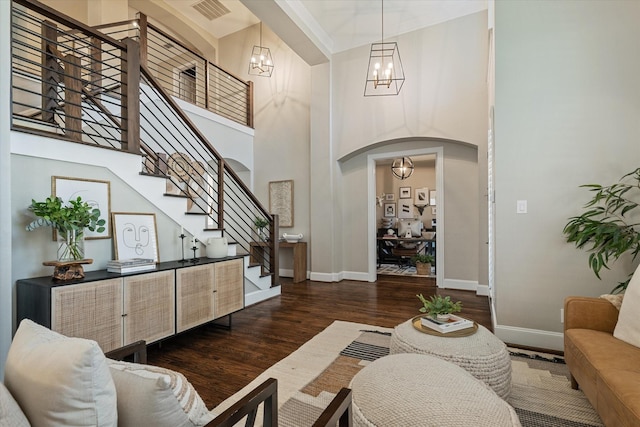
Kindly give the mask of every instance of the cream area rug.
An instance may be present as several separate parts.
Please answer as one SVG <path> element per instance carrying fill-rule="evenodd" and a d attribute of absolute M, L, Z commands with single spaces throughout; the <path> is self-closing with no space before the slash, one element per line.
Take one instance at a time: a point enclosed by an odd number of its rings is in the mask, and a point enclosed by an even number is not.
<path fill-rule="evenodd" d="M 309 427 L 341 387 L 347 387 L 353 376 L 368 363 L 388 354 L 391 329 L 349 322 L 336 321 L 287 357 L 267 370 L 246 387 L 217 407 L 215 413 L 224 410 L 253 388 L 269 377 L 278 378 L 279 425 L 285 427 Z M 524 427 L 561 427 L 604 426 L 582 392 L 571 389 L 568 370 L 562 357 L 510 348 L 512 363 L 512 390 L 508 401 L 515 409 Z"/>

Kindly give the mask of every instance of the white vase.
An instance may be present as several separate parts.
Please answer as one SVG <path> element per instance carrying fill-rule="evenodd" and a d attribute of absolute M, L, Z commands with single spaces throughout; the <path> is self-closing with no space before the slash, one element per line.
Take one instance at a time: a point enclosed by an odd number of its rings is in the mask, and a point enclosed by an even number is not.
<path fill-rule="evenodd" d="M 85 243 L 84 232 L 80 232 L 73 230 L 63 231 L 57 230 L 58 242 L 58 246 L 57 257 L 58 261 L 75 261 L 84 259 L 85 255 Z"/>
<path fill-rule="evenodd" d="M 228 254 L 228 243 L 226 237 L 215 237 L 207 239 L 206 248 L 206 256 L 209 258 L 217 258 L 226 257 Z"/>
<path fill-rule="evenodd" d="M 443 322 L 445 322 L 449 320 L 451 316 L 451 314 L 437 314 L 436 316 L 436 320 Z"/>

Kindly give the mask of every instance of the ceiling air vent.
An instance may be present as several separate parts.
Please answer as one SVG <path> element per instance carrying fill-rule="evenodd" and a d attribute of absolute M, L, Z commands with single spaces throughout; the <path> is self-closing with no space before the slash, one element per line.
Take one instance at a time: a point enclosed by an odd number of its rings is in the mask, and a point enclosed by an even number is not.
<path fill-rule="evenodd" d="M 230 10 L 223 5 L 219 0 L 203 0 L 193 4 L 192 7 L 206 18 L 211 21 L 215 19 L 230 13 Z"/>

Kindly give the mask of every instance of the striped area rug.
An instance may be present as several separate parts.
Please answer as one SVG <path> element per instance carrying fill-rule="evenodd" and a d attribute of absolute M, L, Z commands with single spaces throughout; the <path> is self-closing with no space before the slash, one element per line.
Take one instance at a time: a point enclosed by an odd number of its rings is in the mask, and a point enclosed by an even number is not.
<path fill-rule="evenodd" d="M 561 426 L 565 427 L 602 426 L 602 423 L 582 392 L 571 389 L 568 370 L 562 358 L 551 355 L 543 355 L 511 349 L 513 371 L 513 384 L 509 402 L 515 409 L 524 427 L 542 427 Z M 343 349 L 332 364 L 281 406 L 280 425 L 287 427 L 297 427 L 310 425 L 341 387 L 348 385 L 352 377 L 366 364 L 389 353 L 389 333 L 363 331 L 359 337 Z"/>
<path fill-rule="evenodd" d="M 417 275 L 416 268 L 415 266 L 408 265 L 386 264 L 381 264 L 377 269 L 377 274 L 390 275 Z"/>
<path fill-rule="evenodd" d="M 216 408 L 216 412 L 224 410 L 258 384 L 270 377 L 278 379 L 280 427 L 310 427 L 341 387 L 347 387 L 354 375 L 370 362 L 388 354 L 391 329 L 349 322 L 336 321 L 293 353 L 267 370 L 246 387 Z M 524 427 L 602 427 L 602 423 L 582 392 L 571 389 L 568 370 L 562 358 L 552 355 L 529 352 L 517 349 L 510 349 L 512 362 L 512 391 L 508 401 L 515 409 Z"/>

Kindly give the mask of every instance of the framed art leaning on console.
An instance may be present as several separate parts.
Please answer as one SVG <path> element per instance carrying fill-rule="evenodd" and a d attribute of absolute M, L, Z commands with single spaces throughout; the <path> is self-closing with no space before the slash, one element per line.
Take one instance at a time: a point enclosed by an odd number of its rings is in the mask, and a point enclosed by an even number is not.
<path fill-rule="evenodd" d="M 144 258 L 153 259 L 156 263 L 159 262 L 159 255 L 156 222 L 156 218 L 154 213 L 114 213 L 112 215 L 112 221 L 114 232 L 114 250 L 116 259 Z"/>
<path fill-rule="evenodd" d="M 75 200 L 79 197 L 93 208 L 100 209 L 100 219 L 105 219 L 104 231 L 100 233 L 86 229 L 84 233 L 86 239 L 107 239 L 112 237 L 111 228 L 109 220 L 110 214 L 110 181 L 106 181 L 82 178 L 78 178 L 57 176 L 52 176 L 51 180 L 52 190 L 51 194 L 62 199 L 63 204 L 67 204 L 71 199 Z M 56 230 L 54 226 L 54 241 L 56 238 Z"/>

